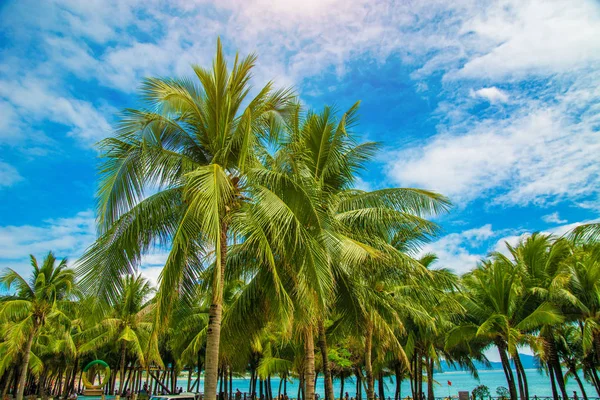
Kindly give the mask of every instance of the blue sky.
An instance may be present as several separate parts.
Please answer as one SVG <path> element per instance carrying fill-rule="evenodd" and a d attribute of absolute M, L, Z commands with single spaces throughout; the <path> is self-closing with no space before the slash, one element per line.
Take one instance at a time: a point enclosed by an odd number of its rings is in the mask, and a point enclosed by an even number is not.
<path fill-rule="evenodd" d="M 41 256 L 50 249 L 73 260 L 94 240 L 95 142 L 111 134 L 118 110 L 136 105 L 136 88 L 144 76 L 190 75 L 190 63 L 207 65 L 213 56 L 217 36 L 221 36 L 228 54 L 258 52 L 259 61 L 255 74 L 256 87 L 272 78 L 280 86 L 294 86 L 306 106 L 317 108 L 333 104 L 342 110 L 361 99 L 361 121 L 358 131 L 364 139 L 381 141 L 385 147 L 359 181 L 362 188 L 405 186 L 433 189 L 449 196 L 455 204 L 450 214 L 437 218 L 444 233 L 424 250 L 438 252 L 441 264 L 462 273 L 474 266 L 479 258 L 528 232 L 539 230 L 560 234 L 580 223 L 599 218 L 600 86 L 600 4 L 596 1 L 463 1 L 297 0 L 273 3 L 267 0 L 229 1 L 101 1 L 53 0 L 45 1 L 4 1 L 0 6 L 0 255 L 0 266 L 25 270 L 29 252 Z M 166 255 L 158 251 L 144 259 L 144 274 L 155 280 Z"/>

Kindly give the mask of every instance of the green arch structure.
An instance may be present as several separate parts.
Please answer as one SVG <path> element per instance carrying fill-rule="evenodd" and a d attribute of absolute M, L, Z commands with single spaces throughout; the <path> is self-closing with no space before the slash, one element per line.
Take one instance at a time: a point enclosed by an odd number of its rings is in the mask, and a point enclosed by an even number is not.
<path fill-rule="evenodd" d="M 83 368 L 83 372 L 87 372 L 91 367 L 97 364 L 101 365 L 104 367 L 109 369 L 110 371 L 110 368 L 108 364 L 102 360 L 94 360 L 89 363 Z"/>
<path fill-rule="evenodd" d="M 108 364 L 102 360 L 94 360 L 89 363 L 83 368 L 82 373 L 82 380 L 85 388 L 91 390 L 98 390 L 105 386 L 108 383 L 111 371 Z M 92 385 L 87 378 L 87 371 L 92 367 L 96 365 L 100 365 L 106 369 L 106 373 L 103 381 L 98 385 Z"/>

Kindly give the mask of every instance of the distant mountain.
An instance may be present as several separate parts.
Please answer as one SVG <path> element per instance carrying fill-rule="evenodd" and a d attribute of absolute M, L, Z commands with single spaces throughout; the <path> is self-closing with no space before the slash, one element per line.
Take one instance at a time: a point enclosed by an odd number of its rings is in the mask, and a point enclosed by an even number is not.
<path fill-rule="evenodd" d="M 524 369 L 534 369 L 538 367 L 538 363 L 534 356 L 529 355 L 525 354 L 519 354 Z M 502 364 L 499 362 L 490 362 L 491 366 L 487 366 L 482 363 L 476 361 L 474 364 L 478 370 L 502 370 Z M 464 369 L 457 365 L 453 366 L 446 362 L 447 361 L 442 361 L 441 366 L 441 372 L 452 371 L 460 371 Z M 514 369 L 514 363 L 511 360 L 511 364 Z M 438 368 L 438 373 L 440 370 Z"/>

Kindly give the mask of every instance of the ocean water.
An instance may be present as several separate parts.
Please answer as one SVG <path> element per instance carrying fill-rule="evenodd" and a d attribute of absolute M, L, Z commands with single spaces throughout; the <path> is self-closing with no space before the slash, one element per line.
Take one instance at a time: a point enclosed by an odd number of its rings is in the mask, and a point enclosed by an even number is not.
<path fill-rule="evenodd" d="M 496 396 L 496 387 L 501 386 L 507 387 L 505 376 L 502 370 L 481 370 L 479 374 L 479 379 L 475 379 L 467 372 L 459 371 L 434 373 L 434 392 L 437 397 L 452 395 L 457 396 L 459 391 L 471 391 L 477 386 L 481 384 L 488 386 L 492 396 Z M 527 369 L 526 373 L 528 380 L 530 396 L 551 396 L 552 394 L 549 377 L 535 369 Z M 242 392 L 249 392 L 250 378 L 233 378 L 233 388 L 234 392 L 238 389 Z M 393 398 L 395 389 L 395 379 L 392 377 L 384 379 L 386 391 L 384 396 Z M 350 397 L 356 397 L 356 385 L 354 379 L 346 378 L 343 392 L 348 392 Z M 298 379 L 287 383 L 287 392 L 289 397 L 295 398 L 298 391 Z M 579 387 L 574 379 L 570 379 L 567 383 L 567 391 L 571 397 L 575 390 L 581 399 L 581 393 Z M 401 394 L 403 399 L 411 394 L 409 380 L 404 380 L 401 385 Z M 316 386 L 316 392 L 320 394 L 321 398 L 324 398 L 324 382 L 320 374 Z M 270 380 L 274 395 L 278 394 L 279 378 L 274 377 Z M 597 397 L 595 390 L 591 385 L 583 382 L 588 396 Z M 336 379 L 334 383 L 334 393 L 338 398 L 340 389 L 340 381 Z M 179 378 L 177 382 L 179 387 L 183 387 L 184 392 L 187 386 L 187 379 Z M 366 395 L 363 388 L 363 400 Z M 449 380 L 453 385 L 448 385 Z M 201 389 L 203 381 L 201 377 Z M 377 394 L 377 382 L 375 388 Z"/>

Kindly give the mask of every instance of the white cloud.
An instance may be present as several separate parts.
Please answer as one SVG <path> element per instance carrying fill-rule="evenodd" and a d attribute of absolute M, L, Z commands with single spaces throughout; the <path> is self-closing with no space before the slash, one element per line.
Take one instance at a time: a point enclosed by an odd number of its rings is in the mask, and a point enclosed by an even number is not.
<path fill-rule="evenodd" d="M 16 168 L 0 160 L 0 189 L 5 187 L 9 187 L 24 179 L 22 177 L 19 173 Z"/>
<path fill-rule="evenodd" d="M 93 211 L 82 211 L 71 217 L 45 220 L 41 225 L 0 226 L 0 269 L 10 267 L 26 275 L 30 273 L 30 267 L 28 258 L 31 253 L 39 259 L 44 257 L 51 250 L 57 258 L 68 258 L 70 267 L 96 239 L 95 220 Z M 155 251 L 142 257 L 140 273 L 155 286 L 168 256 L 168 252 L 162 251 Z"/>
<path fill-rule="evenodd" d="M 67 96 L 59 95 L 56 89 L 49 86 L 49 82 L 30 77 L 26 77 L 20 81 L 14 80 L 0 81 L 0 97 L 11 104 L 11 112 L 18 114 L 23 126 L 46 120 L 61 124 L 69 127 L 68 135 L 75 137 L 85 144 L 91 144 L 99 139 L 108 135 L 111 131 L 111 126 L 101 112 L 90 102 Z"/>
<path fill-rule="evenodd" d="M 95 221 L 92 211 L 78 212 L 74 217 L 45 220 L 40 226 L 25 225 L 15 226 L 0 226 L 0 267 L 22 268 L 19 272 L 29 273 L 27 259 L 31 253 L 39 259 L 52 250 L 58 258 L 68 257 L 71 265 L 95 239 Z"/>
<path fill-rule="evenodd" d="M 69 135 L 89 144 L 111 132 L 107 116 L 115 110 L 101 110 L 102 99 L 84 100 L 66 82 L 73 77 L 131 93 L 145 75 L 190 74 L 189 63 L 207 64 L 213 54 L 216 35 L 222 37 L 229 54 L 239 48 L 243 55 L 255 49 L 259 56 L 255 84 L 274 78 L 278 85 L 301 84 L 304 79 L 332 71 L 343 78 L 349 62 L 365 59 L 383 63 L 391 56 L 414 68 L 415 88 L 427 86 L 417 80 L 433 73 L 445 75 L 445 90 L 458 98 L 438 110 L 444 123 L 440 125 L 440 132 L 424 146 L 396 153 L 402 160 L 389 162 L 392 180 L 436 189 L 460 202 L 467 202 L 506 184 L 508 188 L 496 201 L 511 204 L 552 201 L 567 198 L 580 200 L 585 192 L 597 193 L 598 167 L 591 161 L 598 149 L 598 106 L 592 106 L 597 98 L 599 77 L 593 73 L 600 59 L 600 6 L 593 0 L 579 1 L 559 0 L 550 2 L 505 0 L 483 4 L 472 0 L 393 2 L 386 1 L 298 0 L 283 2 L 248 0 L 241 8 L 238 1 L 181 1 L 165 6 L 157 2 L 55 0 L 39 5 L 35 2 L 14 2 L 3 8 L 0 23 L 15 37 L 15 56 L 6 58 L 0 96 L 5 98 L 4 108 L 0 99 L 0 111 L 26 126 L 45 120 L 67 125 Z M 478 121 L 463 104 L 470 96 L 462 87 L 480 87 L 471 95 L 495 103 L 509 103 L 517 109 L 513 114 Z M 552 80 L 539 101 L 536 93 L 518 92 L 519 86 L 506 92 L 497 88 L 533 76 Z M 28 42 L 40 57 L 37 63 L 19 50 Z M 28 72 L 27 79 L 21 79 L 22 70 Z"/>
<path fill-rule="evenodd" d="M 542 216 L 542 219 L 544 222 L 558 224 L 563 224 L 569 221 L 560 218 L 559 213 L 560 212 L 553 212 L 553 213 Z"/>
<path fill-rule="evenodd" d="M 431 243 L 426 244 L 422 249 L 421 253 L 434 253 L 439 257 L 438 265 L 442 267 L 451 268 L 455 273 L 461 274 L 471 270 L 486 254 L 479 251 L 483 243 L 495 235 L 490 224 L 486 224 L 478 228 L 469 229 L 459 233 L 453 233 L 446 235 Z"/>
<path fill-rule="evenodd" d="M 516 246 L 521 241 L 531 234 L 534 231 L 520 231 L 498 239 L 494 246 L 492 248 L 493 251 L 497 251 L 507 255 L 509 254 L 505 244 L 507 243 L 512 246 Z M 563 223 L 567 221 L 559 222 L 563 224 L 544 230 L 540 230 L 540 233 L 557 237 L 562 236 L 570 232 L 577 227 L 586 224 L 599 222 L 600 219 L 595 219 L 587 220 L 566 224 Z"/>
<path fill-rule="evenodd" d="M 462 77 L 498 78 L 520 76 L 524 74 L 548 74 L 567 71 L 571 68 L 580 68 L 590 66 L 600 61 L 600 42 L 596 39 L 600 34 L 600 8 L 597 2 L 591 1 L 551 1 L 547 2 L 515 0 L 492 2 L 489 7 L 465 20 L 458 34 L 474 38 L 472 42 L 467 42 L 474 54 L 455 75 Z"/>
<path fill-rule="evenodd" d="M 491 202 L 522 205 L 532 203 L 550 203 L 567 198 L 573 200 L 592 195 L 597 196 L 600 189 L 597 180 L 600 173 L 600 166 L 597 162 L 597 155 L 600 150 L 600 138 L 592 118 L 583 120 L 568 116 L 569 103 L 550 108 L 530 101 L 529 108 L 519 115 L 499 120 L 494 118 L 476 122 L 465 133 L 457 128 L 458 132 L 446 132 L 435 136 L 423 146 L 412 147 L 389 155 L 388 175 L 395 183 L 429 188 L 447 195 L 457 203 L 462 204 L 503 188 Z"/>
<path fill-rule="evenodd" d="M 493 104 L 498 103 L 503 103 L 507 102 L 509 98 L 508 94 L 494 86 L 488 87 L 479 89 L 475 91 L 471 90 L 471 97 L 477 97 L 486 99 L 489 102 Z"/>

